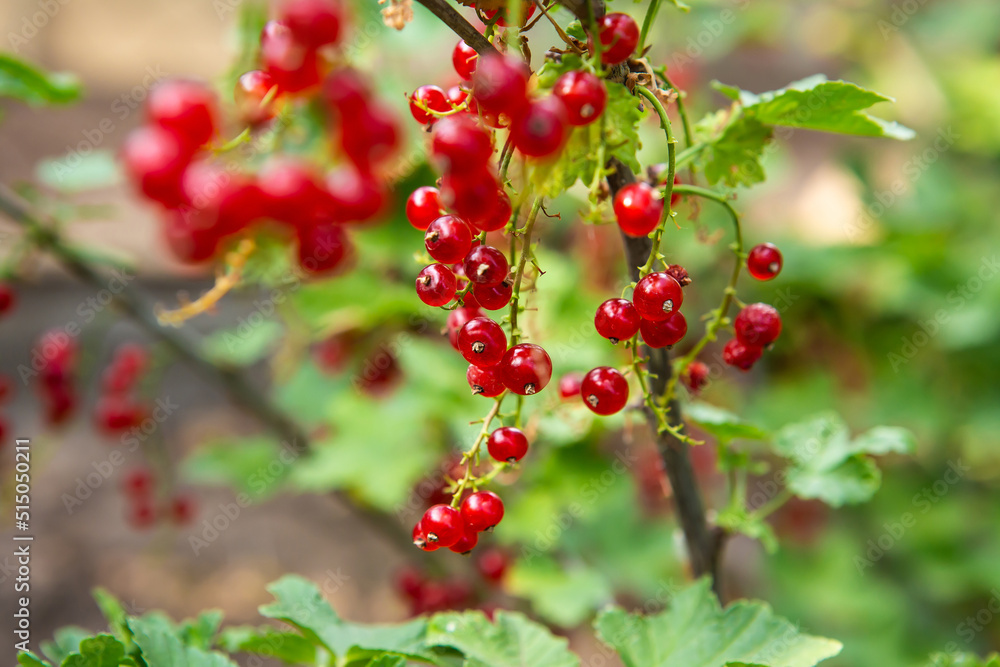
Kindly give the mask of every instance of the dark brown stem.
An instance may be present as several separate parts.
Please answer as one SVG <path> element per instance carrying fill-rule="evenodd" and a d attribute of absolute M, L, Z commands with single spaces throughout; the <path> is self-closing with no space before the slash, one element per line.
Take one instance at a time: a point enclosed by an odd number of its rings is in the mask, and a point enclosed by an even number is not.
<path fill-rule="evenodd" d="M 417 0 L 429 10 L 479 54 L 498 53 L 494 46 L 446 0 Z"/>
<path fill-rule="evenodd" d="M 695 576 L 711 575 L 716 595 L 721 598 L 719 563 L 724 536 L 710 532 L 699 487 L 689 455 L 688 446 L 668 432 L 657 434 L 657 446 L 664 463 L 688 549 L 692 570 Z M 650 375 L 650 391 L 654 397 L 663 397 L 672 374 L 671 358 L 668 349 L 652 349 L 645 345 L 643 354 L 648 358 L 647 368 Z M 645 265 L 652 249 L 652 240 L 647 237 L 635 238 L 622 234 L 631 281 L 638 281 L 641 267 Z M 607 178 L 612 197 L 621 188 L 637 179 L 628 167 L 616 159 L 612 159 L 607 166 L 614 170 Z M 671 426 L 683 429 L 679 403 L 672 396 L 668 406 L 667 419 Z M 659 429 L 656 414 L 646 407 L 647 419 L 654 433 Z"/>

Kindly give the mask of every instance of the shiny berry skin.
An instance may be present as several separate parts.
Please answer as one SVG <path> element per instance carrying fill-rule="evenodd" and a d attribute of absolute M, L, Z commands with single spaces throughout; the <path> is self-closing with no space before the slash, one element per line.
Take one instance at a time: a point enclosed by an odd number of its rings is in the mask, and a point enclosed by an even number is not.
<path fill-rule="evenodd" d="M 477 569 L 482 577 L 487 581 L 493 584 L 499 583 L 503 578 L 509 566 L 509 560 L 506 554 L 498 549 L 494 548 L 484 551 L 478 558 L 476 564 Z"/>
<path fill-rule="evenodd" d="M 395 116 L 388 109 L 376 104 L 368 104 L 354 116 L 346 118 L 344 124 L 339 128 L 338 137 L 340 149 L 360 171 L 370 172 L 374 167 L 392 157 L 399 144 L 399 132 Z"/>
<path fill-rule="evenodd" d="M 512 206 L 508 195 L 503 190 L 499 190 L 494 198 L 490 203 L 490 210 L 485 214 L 471 219 L 471 223 L 478 231 L 497 231 L 503 229 L 510 221 L 512 214 Z"/>
<path fill-rule="evenodd" d="M 483 11 L 483 16 L 488 20 L 492 20 L 495 15 L 500 11 L 500 16 L 496 21 L 495 25 L 502 27 L 508 27 L 507 14 L 507 7 L 502 7 L 499 9 Z M 524 26 L 528 20 L 530 20 L 536 9 L 536 4 L 525 2 L 522 5 L 522 10 L 520 20 L 520 26 Z"/>
<path fill-rule="evenodd" d="M 439 117 L 424 109 L 443 113 L 449 111 L 451 107 L 442 89 L 435 85 L 426 85 L 418 88 L 411 94 L 409 106 L 410 112 L 414 119 L 423 126 L 434 123 Z"/>
<path fill-rule="evenodd" d="M 710 371 L 709 367 L 705 363 L 696 360 L 691 362 L 684 371 L 681 376 L 682 381 L 692 394 L 698 394 L 707 384 L 709 379 Z"/>
<path fill-rule="evenodd" d="M 532 157 L 547 157 L 555 154 L 563 147 L 567 133 L 567 114 L 564 103 L 556 96 L 549 96 L 531 102 L 525 109 L 514 118 L 510 126 L 513 145 L 523 154 Z"/>
<path fill-rule="evenodd" d="M 632 338 L 639 329 L 640 316 L 632 303 L 625 299 L 618 298 L 608 300 L 600 305 L 595 316 L 595 327 L 598 334 L 616 344 L 620 341 Z"/>
<path fill-rule="evenodd" d="M 478 532 L 466 526 L 461 537 L 452 545 L 448 547 L 452 552 L 464 555 L 468 554 L 474 549 L 478 542 Z"/>
<path fill-rule="evenodd" d="M 464 80 L 471 80 L 476 68 L 478 57 L 478 53 L 463 40 L 459 40 L 453 51 L 452 60 L 453 66 L 457 74 Z"/>
<path fill-rule="evenodd" d="M 341 67 L 331 72 L 324 80 L 322 90 L 322 98 L 328 108 L 341 123 L 355 120 L 360 117 L 372 102 L 370 90 L 367 83 L 357 71 L 347 67 Z"/>
<path fill-rule="evenodd" d="M 328 174 L 325 180 L 326 190 L 333 204 L 332 218 L 324 217 L 324 221 L 331 219 L 335 222 L 347 223 L 368 221 L 378 216 L 388 203 L 388 194 L 381 182 L 368 171 L 345 165 L 335 169 Z"/>
<path fill-rule="evenodd" d="M 628 400 L 629 390 L 627 381 L 621 373 L 612 367 L 598 367 L 587 373 L 582 380 L 580 392 L 586 406 L 596 414 L 605 416 L 617 413 L 624 408 Z"/>
<path fill-rule="evenodd" d="M 470 364 L 467 370 L 467 381 L 474 395 L 480 395 L 486 397 L 494 397 L 498 396 L 503 392 L 505 388 L 499 377 L 499 370 L 497 366 L 481 367 Z"/>
<path fill-rule="evenodd" d="M 433 506 L 426 511 L 420 522 L 428 543 L 434 544 L 441 548 L 450 547 L 459 540 L 465 531 L 460 511 L 446 504 L 439 504 Z"/>
<path fill-rule="evenodd" d="M 511 347 L 504 355 L 500 363 L 500 376 L 506 387 L 513 392 L 520 395 L 533 395 L 545 388 L 550 380 L 552 373 L 552 364 L 548 353 L 538 345 L 524 343 Z"/>
<path fill-rule="evenodd" d="M 665 272 L 658 272 L 647 275 L 637 283 L 633 296 L 633 303 L 641 318 L 653 321 L 662 321 L 668 318 L 671 312 L 679 310 L 683 302 L 683 292 L 678 282 Z"/>
<path fill-rule="evenodd" d="M 637 46 L 640 34 L 637 24 L 629 15 L 621 13 L 608 13 L 599 21 L 599 39 L 602 45 L 601 59 L 604 64 L 615 64 L 625 61 L 630 57 Z"/>
<path fill-rule="evenodd" d="M 406 216 L 411 225 L 417 229 L 423 231 L 436 219 L 442 215 L 442 209 L 438 189 L 428 186 L 422 186 L 413 191 L 408 198 L 406 205 Z"/>
<path fill-rule="evenodd" d="M 572 372 L 564 375 L 560 378 L 558 386 L 560 398 L 564 400 L 570 400 L 580 398 L 581 386 L 583 377 L 580 373 Z"/>
<path fill-rule="evenodd" d="M 584 126 L 596 120 L 603 112 L 607 103 L 607 90 L 602 80 L 592 73 L 579 71 L 572 71 L 564 74 L 557 79 L 551 93 L 564 103 L 566 114 L 566 119 L 569 124 L 575 126 Z"/>
<path fill-rule="evenodd" d="M 524 63 L 512 57 L 506 57 L 496 53 L 479 57 L 476 70 L 472 77 L 473 95 L 483 111 L 497 114 L 504 113 L 512 117 L 516 116 L 528 104 L 527 91 L 529 71 Z"/>
<path fill-rule="evenodd" d="M 197 506 L 193 497 L 186 495 L 179 495 L 170 499 L 167 510 L 167 514 L 171 521 L 176 525 L 184 525 L 188 524 L 195 518 L 197 511 Z"/>
<path fill-rule="evenodd" d="M 289 27 L 297 41 L 314 48 L 337 42 L 340 36 L 342 20 L 342 8 L 337 0 L 286 0 L 280 4 L 278 15 L 281 21 Z"/>
<path fill-rule="evenodd" d="M 457 280 L 453 272 L 447 267 L 441 264 L 432 264 L 421 270 L 416 279 L 416 293 L 422 302 L 433 307 L 443 306 L 454 298 L 457 288 Z"/>
<path fill-rule="evenodd" d="M 269 21 L 263 28 L 260 41 L 260 60 L 265 70 L 282 92 L 295 93 L 317 86 L 321 79 L 318 57 L 315 49 L 299 41 L 288 25 L 280 21 Z"/>
<path fill-rule="evenodd" d="M 185 202 L 181 185 L 183 174 L 191 158 L 190 148 L 185 145 L 172 133 L 162 128 L 153 126 L 145 126 L 132 131 L 125 140 L 121 153 L 121 158 L 125 172 L 147 198 L 160 203 L 169 208 L 177 207 Z"/>
<path fill-rule="evenodd" d="M 626 185 L 619 190 L 614 198 L 613 207 L 618 224 L 624 233 L 633 237 L 645 237 L 656 228 L 663 214 L 663 203 L 653 188 L 644 182 L 638 182 Z"/>
<path fill-rule="evenodd" d="M 780 315 L 777 310 L 768 304 L 760 303 L 754 303 L 743 308 L 736 317 L 733 323 L 737 339 L 746 345 L 765 347 L 773 343 L 780 334 L 782 326 Z"/>
<path fill-rule="evenodd" d="M 475 532 L 489 531 L 499 524 L 504 514 L 504 506 L 500 496 L 490 491 L 480 491 L 470 495 L 462 502 L 460 510 L 466 526 Z"/>
<path fill-rule="evenodd" d="M 412 533 L 412 538 L 414 545 L 423 550 L 429 552 L 435 551 L 440 548 L 440 545 L 434 542 L 429 541 L 427 533 L 423 525 L 423 518 L 415 524 Z"/>
<path fill-rule="evenodd" d="M 639 329 L 643 340 L 647 346 L 655 349 L 669 347 L 680 341 L 687 334 L 687 323 L 683 314 L 678 311 L 674 311 L 664 320 L 655 322 L 644 319 L 640 321 Z"/>
<path fill-rule="evenodd" d="M 431 146 L 431 155 L 444 171 L 459 172 L 468 169 L 481 169 L 486 166 L 493 152 L 492 142 L 489 133 L 468 116 L 460 114 L 443 118 L 434 125 Z"/>
<path fill-rule="evenodd" d="M 472 293 L 479 305 L 484 309 L 492 311 L 499 310 L 507 306 L 512 298 L 513 284 L 509 280 L 505 280 L 498 284 L 489 286 L 476 284 L 473 288 Z"/>
<path fill-rule="evenodd" d="M 498 285 L 506 279 L 509 273 L 509 266 L 505 254 L 496 248 L 490 246 L 478 245 L 471 248 L 464 261 L 465 274 L 475 285 L 492 286 Z"/>
<path fill-rule="evenodd" d="M 757 280 L 766 281 L 775 278 L 781 270 L 783 263 L 782 254 L 776 246 L 770 243 L 763 243 L 752 248 L 747 257 L 747 266 L 750 273 Z"/>
<path fill-rule="evenodd" d="M 727 364 L 747 372 L 762 355 L 763 349 L 758 346 L 745 344 L 736 338 L 729 341 L 724 347 L 723 352 L 723 361 Z"/>
<path fill-rule="evenodd" d="M 172 80 L 157 85 L 150 93 L 146 105 L 146 112 L 151 124 L 156 125 L 175 135 L 179 141 L 193 149 L 203 145 L 209 141 L 216 132 L 218 114 L 216 98 L 212 90 L 205 85 L 194 81 Z"/>
<path fill-rule="evenodd" d="M 16 293 L 10 285 L 6 283 L 0 282 L 0 317 L 13 309 L 16 303 Z"/>
<path fill-rule="evenodd" d="M 499 462 L 514 463 L 521 460 L 528 451 L 529 444 L 526 436 L 520 429 L 513 427 L 501 427 L 491 433 L 487 441 L 487 448 L 491 457 Z"/>
<path fill-rule="evenodd" d="M 507 338 L 501 326 L 489 318 L 483 317 L 477 317 L 467 322 L 460 331 L 458 337 L 459 351 L 468 362 L 481 367 L 493 366 L 500 361 L 507 349 Z"/>
<path fill-rule="evenodd" d="M 464 306 L 455 309 L 448 314 L 446 325 L 449 341 L 454 348 L 458 351 L 458 336 L 460 331 L 465 324 L 473 318 L 483 316 L 478 307 Z"/>
<path fill-rule="evenodd" d="M 479 108 L 474 99 L 469 99 L 470 93 L 465 89 L 459 86 L 451 86 L 445 93 L 445 97 L 449 105 L 449 109 L 452 110 L 466 103 L 465 111 L 475 116 Z"/>
<path fill-rule="evenodd" d="M 445 205 L 471 224 L 485 224 L 493 227 L 497 200 L 500 187 L 492 170 L 485 168 L 476 168 L 444 175 L 441 180 L 441 198 Z"/>
<path fill-rule="evenodd" d="M 323 275 L 332 273 L 350 256 L 352 247 L 349 237 L 341 225 L 326 223 L 298 230 L 298 257 L 299 265 L 305 272 L 315 275 Z"/>
<path fill-rule="evenodd" d="M 429 254 L 436 260 L 442 263 L 451 264 L 463 261 L 472 246 L 473 235 L 468 225 L 462 220 L 454 216 L 446 215 L 433 220 L 428 227 L 425 234 L 425 246 Z"/>
<path fill-rule="evenodd" d="M 187 169 L 182 180 L 182 190 L 187 201 L 198 211 L 199 225 L 212 227 L 220 237 L 242 231 L 263 215 L 265 200 L 262 192 L 252 177 L 230 172 L 219 164 L 206 162 L 196 162 Z"/>
<path fill-rule="evenodd" d="M 265 163 L 260 172 L 257 179 L 264 201 L 264 212 L 267 216 L 290 224 L 298 228 L 310 227 L 322 220 L 329 220 L 333 213 L 333 203 L 332 198 L 322 185 L 320 176 L 312 166 L 301 160 L 286 157 L 272 159 Z"/>
<path fill-rule="evenodd" d="M 247 125 L 257 125 L 267 121 L 274 117 L 277 112 L 274 96 L 264 104 L 264 101 L 270 91 L 275 84 L 273 79 L 267 72 L 260 70 L 252 70 L 241 75 L 237 81 L 234 90 L 234 100 L 240 117 Z"/>
<path fill-rule="evenodd" d="M 152 493 L 155 481 L 153 474 L 147 467 L 139 467 L 128 471 L 123 478 L 122 483 L 122 489 L 125 494 L 131 497 L 149 497 Z"/>

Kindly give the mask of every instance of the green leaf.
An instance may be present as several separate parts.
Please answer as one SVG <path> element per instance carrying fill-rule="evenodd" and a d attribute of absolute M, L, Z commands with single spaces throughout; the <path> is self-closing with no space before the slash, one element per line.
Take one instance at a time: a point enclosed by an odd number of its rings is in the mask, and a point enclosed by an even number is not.
<path fill-rule="evenodd" d="M 406 667 L 407 662 L 405 658 L 401 656 L 392 654 L 382 654 L 375 657 L 367 663 L 366 667 Z"/>
<path fill-rule="evenodd" d="M 178 627 L 179 636 L 185 644 L 196 646 L 200 648 L 209 649 L 214 645 L 216 636 L 224 616 L 222 610 L 208 610 L 200 613 L 196 618 L 184 620 Z"/>
<path fill-rule="evenodd" d="M 218 331 L 211 334 L 204 339 L 203 344 L 206 355 L 216 364 L 244 366 L 258 362 L 268 355 L 282 336 L 284 329 L 277 321 L 263 319 L 254 325 L 247 320 L 234 329 Z"/>
<path fill-rule="evenodd" d="M 856 451 L 878 456 L 892 453 L 901 454 L 913 454 L 916 449 L 916 441 L 914 435 L 907 429 L 897 427 L 879 426 L 855 438 L 851 447 Z"/>
<path fill-rule="evenodd" d="M 230 438 L 212 441 L 201 446 L 184 460 L 183 467 L 185 477 L 197 482 L 229 485 L 247 494 L 255 501 L 270 495 L 278 489 L 297 458 L 293 449 L 279 447 L 274 437 L 257 436 L 245 438 Z"/>
<path fill-rule="evenodd" d="M 578 667 L 579 659 L 569 651 L 567 639 L 554 637 L 546 628 L 518 613 L 498 611 L 495 616 L 495 622 L 490 622 L 482 612 L 473 611 L 462 613 L 441 613 L 432 617 L 427 628 L 427 644 L 434 646 L 448 646 L 461 651 L 469 661 L 470 666 L 487 665 L 491 667 Z"/>
<path fill-rule="evenodd" d="M 702 402 L 693 402 L 686 405 L 683 412 L 687 419 L 717 438 L 720 442 L 727 443 L 736 439 L 764 440 L 769 435 L 761 429 L 742 420 L 734 414 L 724 409 Z"/>
<path fill-rule="evenodd" d="M 764 169 L 761 162 L 765 148 L 773 137 L 773 130 L 756 119 L 741 116 L 734 121 L 725 126 L 718 138 L 710 142 L 703 155 L 706 176 L 712 185 L 722 181 L 731 188 L 741 184 L 748 186 L 765 181 Z M 717 121 L 717 116 L 711 116 L 702 123 Z"/>
<path fill-rule="evenodd" d="M 890 98 L 845 81 L 830 81 L 820 74 L 790 84 L 783 89 L 758 94 L 715 83 L 716 89 L 739 102 L 746 116 L 767 125 L 775 125 L 853 135 L 909 140 L 916 135 L 909 128 L 868 115 L 864 110 L 878 103 L 894 101 Z"/>
<path fill-rule="evenodd" d="M 731 533 L 740 533 L 754 540 L 759 540 L 768 553 L 775 553 L 778 548 L 778 540 L 771 525 L 764 519 L 754 513 L 747 511 L 745 507 L 728 508 L 719 513 L 716 522 L 719 526 Z"/>
<path fill-rule="evenodd" d="M 140 649 L 147 665 L 183 665 L 187 667 L 237 667 L 228 657 L 216 651 L 209 651 L 193 646 L 185 645 L 177 634 L 168 618 L 158 613 L 151 613 L 139 618 L 128 618 L 128 624 L 134 635 L 134 642 Z"/>
<path fill-rule="evenodd" d="M 111 150 L 95 150 L 86 155 L 71 153 L 57 159 L 43 159 L 36 166 L 36 175 L 41 182 L 56 190 L 66 193 L 72 193 L 112 186 L 121 182 L 122 174 L 119 164 Z"/>
<path fill-rule="evenodd" d="M 59 665 L 68 655 L 79 651 L 80 643 L 85 639 L 92 636 L 91 632 L 76 626 L 68 626 L 55 630 L 53 641 L 43 641 L 40 645 L 42 652 L 47 658 Z"/>
<path fill-rule="evenodd" d="M 104 589 L 99 587 L 91 592 L 96 602 L 107 622 L 111 631 L 127 648 L 131 646 L 132 633 L 128 625 L 128 619 L 124 607 L 116 597 Z"/>
<path fill-rule="evenodd" d="M 566 628 L 576 627 L 590 617 L 594 610 L 612 598 L 613 592 L 606 577 L 597 570 L 584 567 L 565 567 L 548 557 L 540 556 L 529 560 L 519 560 L 508 577 L 507 583 L 510 593 L 531 600 L 532 610 L 544 620 Z"/>
<path fill-rule="evenodd" d="M 125 655 L 125 647 L 113 636 L 106 634 L 100 634 L 94 637 L 83 640 L 80 644 L 78 653 L 71 654 L 61 663 L 62 667 L 118 667 Z"/>
<path fill-rule="evenodd" d="M 231 653 L 240 652 L 256 653 L 274 657 L 288 664 L 314 664 L 316 660 L 316 646 L 300 634 L 284 632 L 266 626 L 259 628 L 241 626 L 226 628 L 220 636 L 220 645 Z"/>
<path fill-rule="evenodd" d="M 970 653 L 954 654 L 939 653 L 931 656 L 929 661 L 926 667 L 1000 667 L 1000 654 L 994 654 L 984 659 Z"/>
<path fill-rule="evenodd" d="M 881 472 L 873 460 L 863 457 L 852 457 L 835 466 L 821 470 L 807 468 L 791 470 L 788 477 L 788 488 L 799 497 L 806 499 L 819 499 L 831 506 L 838 507 L 847 504 L 857 504 L 869 501 L 881 486 Z"/>
<path fill-rule="evenodd" d="M 52 667 L 51 663 L 44 660 L 32 652 L 28 651 L 29 652 L 19 652 L 17 655 L 18 664 L 28 667 Z"/>
<path fill-rule="evenodd" d="M 80 96 L 81 88 L 77 78 L 67 73 L 48 73 L 8 54 L 0 54 L 0 98 L 7 97 L 17 99 L 31 106 L 42 106 L 52 104 L 63 104 L 75 101 Z"/>
<path fill-rule="evenodd" d="M 601 613 L 595 624 L 600 639 L 618 652 L 626 667 L 723 667 L 729 665 L 767 665 L 773 667 L 810 667 L 839 653 L 842 647 L 840 643 L 833 640 L 800 634 L 790 622 L 775 615 L 767 604 L 761 602 L 739 601 L 723 610 L 712 593 L 709 580 L 703 579 L 676 596 L 668 610 L 653 616 L 632 614 L 617 608 Z"/>
<path fill-rule="evenodd" d="M 287 575 L 267 587 L 277 601 L 259 608 L 262 616 L 281 620 L 298 628 L 306 637 L 323 646 L 335 655 L 342 658 L 353 648 L 385 652 L 392 652 L 419 657 L 427 624 L 425 620 L 419 619 L 397 625 L 361 625 L 344 622 L 333 610 L 313 583 L 297 575 Z"/>

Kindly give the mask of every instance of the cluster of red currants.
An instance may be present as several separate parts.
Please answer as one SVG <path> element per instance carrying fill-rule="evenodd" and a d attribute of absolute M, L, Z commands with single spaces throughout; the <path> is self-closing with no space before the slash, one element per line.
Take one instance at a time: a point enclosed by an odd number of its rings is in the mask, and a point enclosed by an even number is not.
<path fill-rule="evenodd" d="M 478 590 L 465 581 L 457 578 L 451 578 L 444 580 L 435 580 L 420 570 L 408 566 L 398 572 L 395 579 L 396 590 L 407 600 L 412 616 L 449 610 L 469 608 L 476 604 Z M 475 560 L 476 572 L 486 585 L 491 587 L 500 585 L 509 566 L 508 555 L 499 549 L 492 548 L 483 551 Z M 479 608 L 489 613 L 490 607 L 483 605 L 480 597 Z"/>
<path fill-rule="evenodd" d="M 41 359 L 43 363 L 40 373 L 39 395 L 44 406 L 46 422 L 51 425 L 63 424 L 71 416 L 77 405 L 78 398 L 74 384 L 78 352 L 76 342 L 63 331 L 53 330 L 43 334 L 35 345 L 35 356 Z"/>
<path fill-rule="evenodd" d="M 780 315 L 774 307 L 763 303 L 753 303 L 742 308 L 733 322 L 735 336 L 723 347 L 723 362 L 747 372 L 761 358 L 764 349 L 772 344 L 780 334 L 782 326 Z M 756 245 L 747 256 L 747 264 L 750 274 L 758 280 L 770 280 L 777 276 L 781 269 L 783 260 L 780 251 L 771 243 Z"/>
<path fill-rule="evenodd" d="M 94 417 L 98 428 L 108 434 L 118 434 L 138 426 L 148 417 L 148 407 L 134 395 L 137 383 L 148 366 L 148 355 L 143 347 L 133 344 L 125 344 L 117 349 L 110 363 L 103 373 L 102 384 L 103 392 L 96 405 Z"/>
<path fill-rule="evenodd" d="M 325 175 L 316 167 L 298 158 L 276 156 L 255 174 L 210 159 L 210 143 L 220 132 L 220 114 L 214 93 L 202 83 L 175 80 L 160 85 L 152 91 L 146 105 L 147 123 L 127 138 L 121 155 L 127 172 L 145 196 L 166 208 L 163 223 L 168 245 L 181 261 L 202 262 L 216 255 L 224 242 L 259 222 L 273 219 L 297 238 L 299 266 L 309 274 L 328 274 L 351 256 L 351 243 L 344 224 L 372 220 L 386 207 L 387 189 L 375 171 L 399 146 L 398 129 L 394 118 L 374 97 L 359 75 L 346 67 L 327 72 L 321 50 L 334 47 L 341 33 L 342 11 L 337 0 L 287 0 L 278 7 L 278 19 L 267 23 L 261 35 L 260 59 L 263 69 L 245 73 L 236 84 L 235 100 L 244 123 L 255 127 L 274 117 L 276 97 L 319 97 L 328 116 L 342 164 Z"/>
<path fill-rule="evenodd" d="M 127 511 L 127 520 L 132 527 L 138 529 L 149 529 L 159 520 L 167 519 L 175 525 L 184 525 L 190 523 L 196 515 L 196 504 L 191 496 L 180 494 L 174 495 L 162 508 L 157 501 L 156 492 L 156 480 L 154 474 L 147 467 L 138 467 L 127 471 L 122 482 L 122 492 L 128 504 Z"/>

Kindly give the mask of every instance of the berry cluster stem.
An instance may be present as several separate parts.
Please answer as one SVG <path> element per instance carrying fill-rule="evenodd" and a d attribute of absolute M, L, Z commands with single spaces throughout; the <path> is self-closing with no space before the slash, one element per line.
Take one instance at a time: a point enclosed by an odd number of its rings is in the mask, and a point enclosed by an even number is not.
<path fill-rule="evenodd" d="M 661 103 L 654 93 L 642 86 L 636 86 L 635 90 L 650 102 L 660 119 L 666 138 L 668 153 L 668 157 L 666 183 L 664 189 L 664 199 L 663 216 L 655 231 L 651 250 L 647 261 L 640 271 L 640 278 L 651 273 L 659 254 L 661 240 L 667 221 L 672 218 L 671 200 L 674 189 L 674 181 L 676 170 L 676 140 L 673 135 L 671 123 Z"/>
<path fill-rule="evenodd" d="M 526 265 L 531 252 L 531 242 L 534 224 L 542 205 L 542 197 L 537 197 L 533 202 L 525 225 L 520 232 L 522 240 L 521 253 L 514 278 L 513 291 L 510 306 L 511 346 L 515 345 L 520 342 L 521 333 L 518 327 L 517 321 L 520 302 L 521 288 Z"/>
<path fill-rule="evenodd" d="M 472 473 L 473 468 L 483 443 L 489 435 L 492 422 L 499 414 L 504 400 L 508 392 L 505 391 L 494 399 L 494 404 L 482 421 L 482 427 L 472 446 L 463 455 L 460 463 L 465 464 L 466 468 L 463 477 L 458 481 L 454 491 L 451 505 L 457 508 L 461 501 L 463 493 L 470 485 L 493 478 L 503 466 L 499 466 L 489 473 L 481 480 L 475 479 Z"/>

